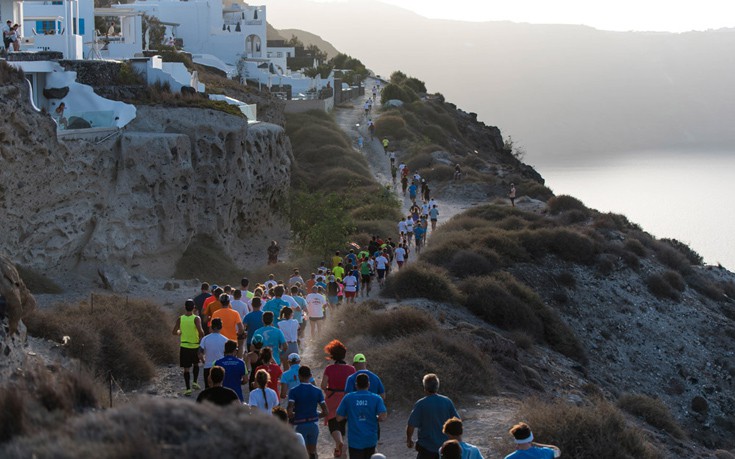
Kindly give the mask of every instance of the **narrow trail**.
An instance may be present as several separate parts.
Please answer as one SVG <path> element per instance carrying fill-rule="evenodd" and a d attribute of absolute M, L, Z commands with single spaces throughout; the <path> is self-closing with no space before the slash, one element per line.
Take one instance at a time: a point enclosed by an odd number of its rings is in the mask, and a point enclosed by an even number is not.
<path fill-rule="evenodd" d="M 466 422 L 464 440 L 479 447 L 486 458 L 499 457 L 497 446 L 507 442 L 507 430 L 514 421 L 519 402 L 508 394 L 499 396 L 475 398 L 471 404 L 457 405 L 457 409 Z M 385 155 L 381 141 L 376 136 L 371 142 L 363 106 L 369 95 L 367 90 L 366 95 L 352 101 L 352 106 L 337 107 L 334 112 L 335 120 L 356 146 L 358 136 L 363 135 L 364 146 L 361 152 L 365 157 L 376 180 L 383 185 L 392 184 L 389 158 Z M 386 387 L 388 412 L 388 418 L 381 426 L 381 437 L 376 450 L 391 459 L 416 457 L 416 450 L 408 449 L 405 442 L 405 429 L 410 410 L 410 406 L 395 406 L 391 404 L 390 387 Z M 303 362 L 309 362 L 318 383 L 320 382 L 324 369 L 329 363 L 321 349 L 317 349 L 315 345 L 307 343 L 302 352 Z M 439 205 L 440 212 L 439 225 L 459 213 L 478 204 L 477 202 L 462 202 L 444 201 L 440 195 L 435 197 Z M 320 425 L 318 452 L 320 458 L 333 458 L 334 442 L 326 426 Z M 408 213 L 411 202 L 408 196 L 403 196 L 400 190 L 393 187 L 395 196 L 401 201 L 404 215 Z M 369 298 L 377 298 L 380 291 L 375 285 Z M 380 115 L 375 107 L 370 115 L 374 122 Z M 366 88 L 371 88 L 377 80 L 367 79 Z M 401 151 L 397 151 L 397 162 L 401 161 Z M 342 457 L 347 458 L 346 446 Z"/>

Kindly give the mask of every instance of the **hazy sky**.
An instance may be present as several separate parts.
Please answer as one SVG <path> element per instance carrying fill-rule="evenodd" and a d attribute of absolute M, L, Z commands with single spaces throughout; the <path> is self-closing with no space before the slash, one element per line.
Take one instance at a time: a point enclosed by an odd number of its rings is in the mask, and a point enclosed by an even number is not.
<path fill-rule="evenodd" d="M 382 0 L 383 2 L 400 6 L 428 17 L 472 21 L 508 20 L 518 22 L 565 24 L 582 24 L 605 30 L 628 31 L 626 30 L 680 32 L 692 30 L 703 30 L 735 26 L 735 1 L 731 0 L 534 0 L 453 0 L 449 2 L 442 0 Z M 317 0 L 321 1 L 345 1 L 343 0 Z"/>

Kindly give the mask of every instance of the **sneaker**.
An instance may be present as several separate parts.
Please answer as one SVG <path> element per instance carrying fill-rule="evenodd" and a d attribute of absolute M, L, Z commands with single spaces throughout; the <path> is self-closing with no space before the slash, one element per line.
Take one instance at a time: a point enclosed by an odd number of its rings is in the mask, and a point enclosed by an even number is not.
<path fill-rule="evenodd" d="M 190 389 L 186 389 L 184 392 L 184 396 L 191 396 L 192 392 L 192 390 Z"/>
<path fill-rule="evenodd" d="M 201 388 L 197 382 L 193 382 L 192 386 L 194 390 L 200 390 Z"/>

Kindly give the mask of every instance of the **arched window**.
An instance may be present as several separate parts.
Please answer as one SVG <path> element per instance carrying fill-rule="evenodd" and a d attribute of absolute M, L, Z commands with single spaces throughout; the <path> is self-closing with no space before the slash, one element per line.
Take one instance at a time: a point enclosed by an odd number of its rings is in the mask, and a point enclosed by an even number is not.
<path fill-rule="evenodd" d="M 261 38 L 257 35 L 251 34 L 246 39 L 246 47 L 245 51 L 248 56 L 253 57 L 261 57 Z"/>

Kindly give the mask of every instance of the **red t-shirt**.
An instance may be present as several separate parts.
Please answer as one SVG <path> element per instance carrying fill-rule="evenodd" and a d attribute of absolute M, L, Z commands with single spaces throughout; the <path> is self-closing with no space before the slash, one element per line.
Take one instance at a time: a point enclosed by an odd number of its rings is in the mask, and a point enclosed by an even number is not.
<path fill-rule="evenodd" d="M 262 365 L 256 368 L 255 373 L 261 369 L 265 370 L 269 373 L 270 377 L 270 381 L 267 387 L 273 389 L 278 394 L 280 394 L 280 378 L 283 373 L 280 366 L 274 363 L 267 365 Z"/>
<path fill-rule="evenodd" d="M 353 366 L 345 364 L 331 364 L 325 368 L 324 375 L 327 379 L 328 384 L 325 393 L 325 399 L 329 412 L 329 419 L 336 417 L 337 408 L 345 395 L 344 391 L 347 378 L 356 372 Z"/>

